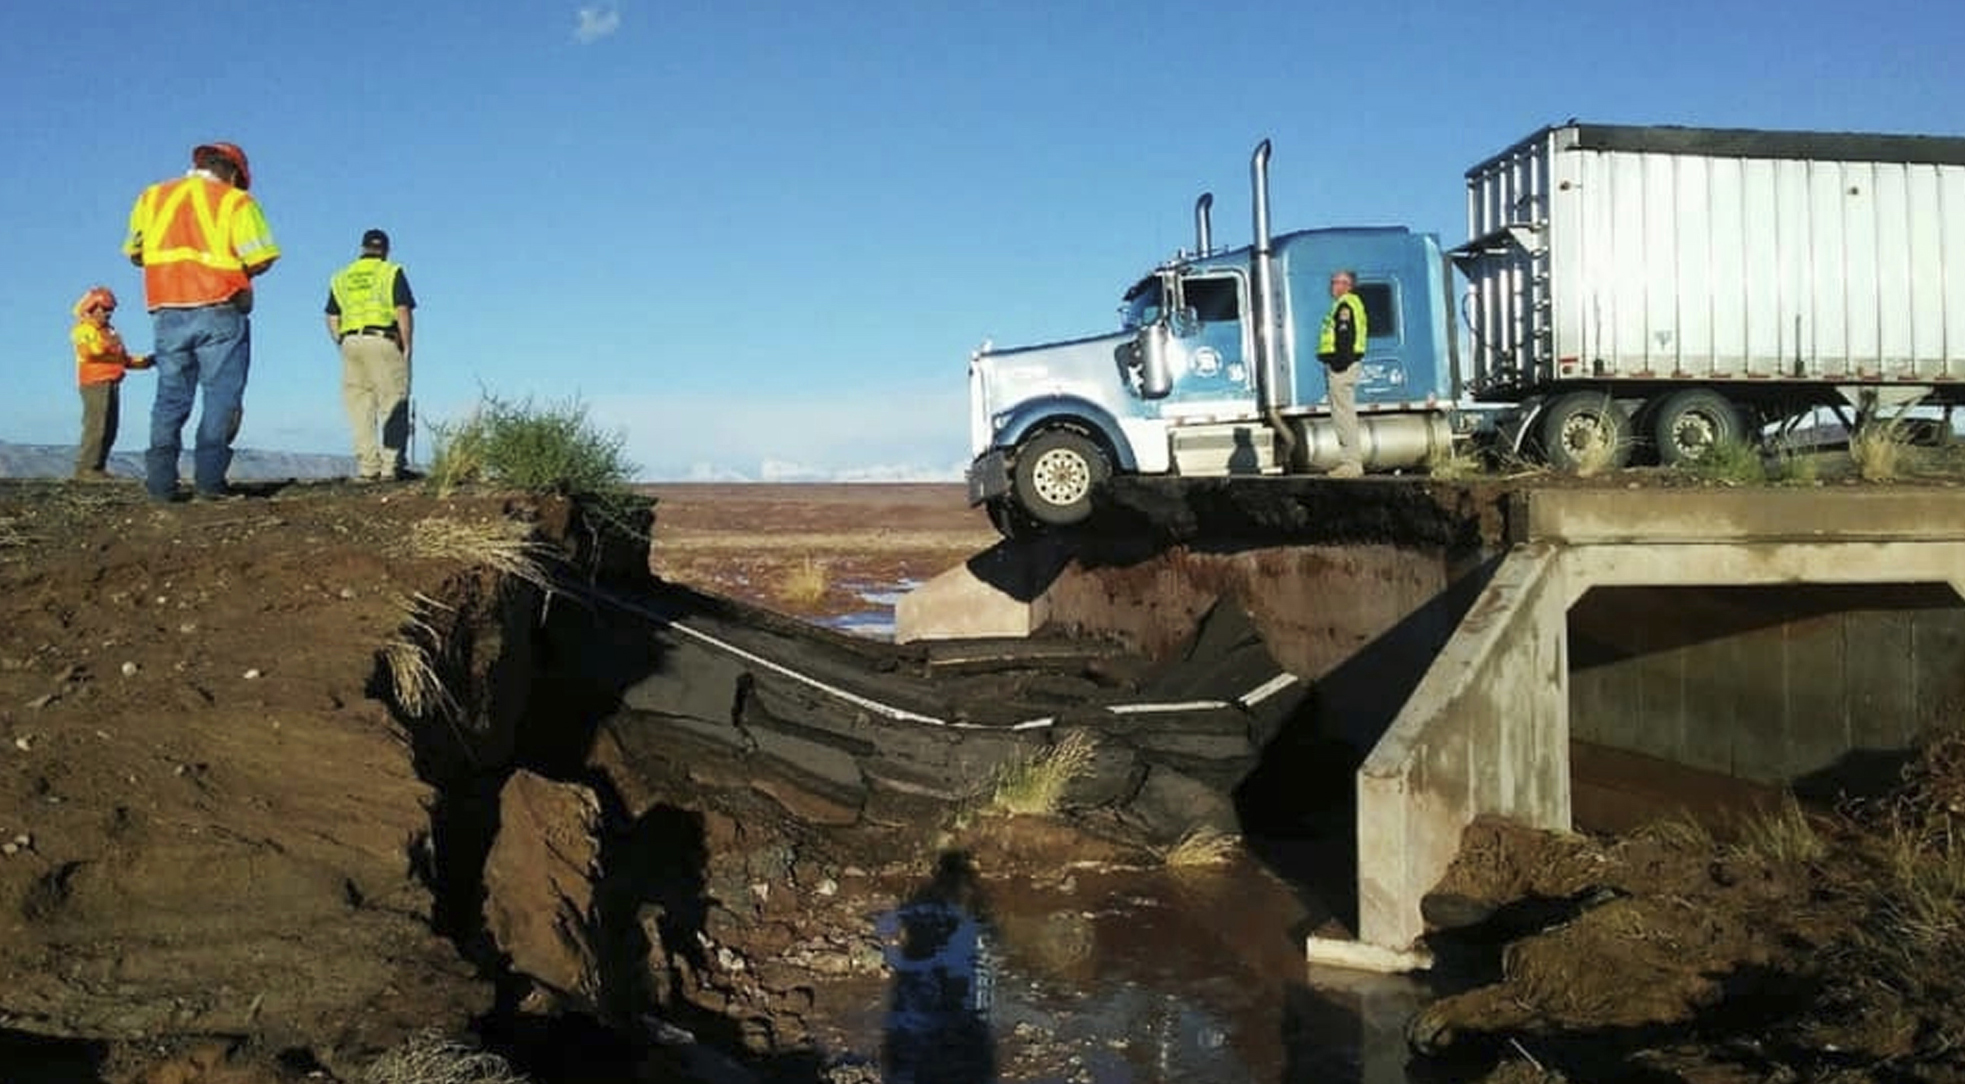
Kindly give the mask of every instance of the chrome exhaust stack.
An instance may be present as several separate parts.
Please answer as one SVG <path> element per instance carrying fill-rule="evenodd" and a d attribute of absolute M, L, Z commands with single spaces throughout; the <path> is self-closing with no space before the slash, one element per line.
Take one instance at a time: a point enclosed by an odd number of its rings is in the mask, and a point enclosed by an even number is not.
<path fill-rule="evenodd" d="M 1297 439 L 1280 413 L 1280 408 L 1288 401 L 1276 337 L 1276 319 L 1273 288 L 1274 270 L 1269 201 L 1269 165 L 1271 142 L 1266 138 L 1256 147 L 1251 163 L 1253 236 L 1251 266 L 1251 309 L 1259 385 L 1260 406 L 1279 443 L 1278 460 L 1290 471 L 1298 470 Z"/>
<path fill-rule="evenodd" d="M 1285 401 L 1281 393 L 1279 367 L 1275 340 L 1273 280 L 1274 275 L 1269 202 L 1269 162 L 1272 143 L 1266 138 L 1255 149 L 1251 165 L 1253 233 L 1251 279 L 1251 314 L 1253 318 L 1254 341 L 1260 384 L 1261 404 L 1266 408 L 1280 407 Z"/>
<path fill-rule="evenodd" d="M 1205 257 L 1212 253 L 1211 210 L 1213 202 L 1212 192 L 1205 192 L 1197 199 L 1194 210 L 1196 241 L 1196 256 Z"/>

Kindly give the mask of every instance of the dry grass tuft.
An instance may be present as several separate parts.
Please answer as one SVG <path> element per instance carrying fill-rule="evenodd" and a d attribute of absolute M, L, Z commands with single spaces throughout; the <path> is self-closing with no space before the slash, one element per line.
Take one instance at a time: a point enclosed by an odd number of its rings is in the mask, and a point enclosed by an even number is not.
<path fill-rule="evenodd" d="M 1710 828 L 1687 811 L 1682 810 L 1675 814 L 1642 826 L 1633 834 L 1638 838 L 1653 841 L 1671 849 L 1693 853 L 1710 852 L 1715 848 L 1715 838 Z"/>
<path fill-rule="evenodd" d="M 436 661 L 447 649 L 447 638 L 432 615 L 451 609 L 440 601 L 420 592 L 398 598 L 397 606 L 402 615 L 399 634 L 386 641 L 380 652 L 383 663 L 389 674 L 397 705 L 408 718 L 421 719 L 437 715 L 453 721 L 460 712 L 458 703 L 438 672 Z"/>
<path fill-rule="evenodd" d="M 437 673 L 429 650 L 406 635 L 391 638 L 381 649 L 383 662 L 389 673 L 397 704 L 408 717 L 418 719 L 427 718 L 437 713 L 452 718 L 459 709 L 456 701 Z"/>
<path fill-rule="evenodd" d="M 408 553 L 418 558 L 454 561 L 467 565 L 485 567 L 507 577 L 518 579 L 549 591 L 553 588 L 552 578 L 544 561 L 549 549 L 532 536 L 530 527 L 515 520 L 503 519 L 469 522 L 441 517 L 429 517 L 412 524 L 407 540 Z"/>
<path fill-rule="evenodd" d="M 412 1036 L 401 1045 L 381 1055 L 365 1069 L 360 1079 L 362 1084 L 528 1084 L 528 1078 L 514 1069 L 501 1057 L 450 1039 L 435 1031 L 425 1031 Z"/>
<path fill-rule="evenodd" d="M 809 555 L 800 563 L 785 570 L 778 589 L 779 597 L 788 604 L 809 605 L 816 602 L 825 596 L 831 585 L 829 569 L 825 562 L 815 560 Z"/>
<path fill-rule="evenodd" d="M 1767 471 L 1768 480 L 1777 484 L 1801 486 L 1811 486 L 1817 484 L 1820 478 L 1821 456 L 1806 449 L 1791 446 L 1777 445 Z"/>
<path fill-rule="evenodd" d="M 1203 827 L 1190 830 L 1162 855 L 1162 861 L 1167 868 L 1177 870 L 1194 870 L 1218 867 L 1231 863 L 1241 852 L 1241 842 L 1238 837 L 1212 828 Z"/>
<path fill-rule="evenodd" d="M 1488 465 L 1482 453 L 1468 444 L 1461 442 L 1454 442 L 1445 448 L 1436 448 L 1429 454 L 1426 464 L 1426 471 L 1430 477 L 1444 481 L 1463 481 L 1484 476 L 1488 473 Z"/>
<path fill-rule="evenodd" d="M 1019 757 L 1007 763 L 998 771 L 990 802 L 992 808 L 1016 815 L 1047 815 L 1059 811 L 1065 790 L 1071 783 L 1088 775 L 1096 758 L 1097 744 L 1089 732 L 1080 730 L 1072 733 L 1039 753 Z"/>
<path fill-rule="evenodd" d="M 1912 429 L 1899 419 L 1871 419 L 1850 436 L 1849 453 L 1862 480 L 1873 482 L 1889 482 L 1897 480 L 1907 466 L 1913 439 Z"/>
<path fill-rule="evenodd" d="M 1886 839 L 1886 882 L 1878 898 L 1885 934 L 1915 947 L 1945 944 L 1965 931 L 1965 844 L 1951 835 L 1934 841 L 1916 826 L 1895 826 Z"/>
<path fill-rule="evenodd" d="M 0 517 L 0 548 L 26 547 L 31 541 L 31 537 L 19 528 L 21 520 L 17 517 Z"/>
<path fill-rule="evenodd" d="M 1739 846 L 1741 850 L 1775 863 L 1802 864 L 1817 862 L 1827 854 L 1828 847 L 1795 797 L 1788 793 L 1776 808 L 1759 812 L 1743 819 L 1739 825 Z"/>

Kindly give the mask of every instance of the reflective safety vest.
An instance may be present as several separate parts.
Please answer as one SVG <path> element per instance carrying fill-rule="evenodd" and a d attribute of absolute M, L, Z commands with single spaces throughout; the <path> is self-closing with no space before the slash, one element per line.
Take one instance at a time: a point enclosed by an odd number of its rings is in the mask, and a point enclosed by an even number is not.
<path fill-rule="evenodd" d="M 132 211 L 124 250 L 126 255 L 142 257 L 147 308 L 199 307 L 226 302 L 250 287 L 245 268 L 270 262 L 280 254 L 258 205 L 248 193 L 198 172 L 149 186 L 140 194 Z"/>
<path fill-rule="evenodd" d="M 389 328 L 397 323 L 394 300 L 396 281 L 401 272 L 401 266 L 376 257 L 362 257 L 345 267 L 332 278 L 330 288 L 339 309 L 339 328 L 342 335 L 370 328 Z"/>
<path fill-rule="evenodd" d="M 1336 299 L 1323 319 L 1319 338 L 1318 353 L 1319 357 L 1331 357 L 1337 353 L 1336 330 L 1336 317 L 1340 307 L 1348 307 L 1351 311 L 1355 330 L 1353 351 L 1356 358 L 1361 358 L 1365 352 L 1368 333 L 1365 311 L 1362 301 L 1355 292 L 1349 292 Z"/>
<path fill-rule="evenodd" d="M 84 387 L 102 384 L 116 384 L 122 380 L 130 358 L 118 332 L 112 327 L 100 327 L 87 320 L 82 320 L 70 331 L 77 364 L 78 385 Z"/>

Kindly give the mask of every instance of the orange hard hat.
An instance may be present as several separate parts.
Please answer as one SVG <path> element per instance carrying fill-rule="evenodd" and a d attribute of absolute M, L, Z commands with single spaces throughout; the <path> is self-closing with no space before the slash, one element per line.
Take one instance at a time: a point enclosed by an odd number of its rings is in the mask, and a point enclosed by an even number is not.
<path fill-rule="evenodd" d="M 237 172 L 237 187 L 243 190 L 250 190 L 250 172 L 247 158 L 243 150 L 236 145 L 228 142 L 215 142 L 198 145 L 191 151 L 194 168 L 200 158 L 208 154 L 217 155 L 231 164 Z"/>
<path fill-rule="evenodd" d="M 98 285 L 92 287 L 82 295 L 75 304 L 72 311 L 75 316 L 80 317 L 96 309 L 112 311 L 117 307 L 117 300 L 113 292 L 105 286 Z"/>

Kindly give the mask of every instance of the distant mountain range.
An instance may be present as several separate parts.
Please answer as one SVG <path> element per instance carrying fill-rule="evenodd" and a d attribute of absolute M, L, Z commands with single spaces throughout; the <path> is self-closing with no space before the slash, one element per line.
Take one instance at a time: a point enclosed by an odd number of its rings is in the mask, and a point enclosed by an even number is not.
<path fill-rule="evenodd" d="M 235 482 L 349 477 L 355 473 L 355 462 L 352 456 L 241 449 L 236 449 L 228 477 Z M 75 446 L 0 443 L 0 478 L 69 478 L 73 472 L 76 453 Z M 112 474 L 139 479 L 144 475 L 144 454 L 138 450 L 112 453 L 107 468 Z M 192 469 L 192 455 L 188 448 L 180 459 L 180 472 L 188 475 Z"/>

